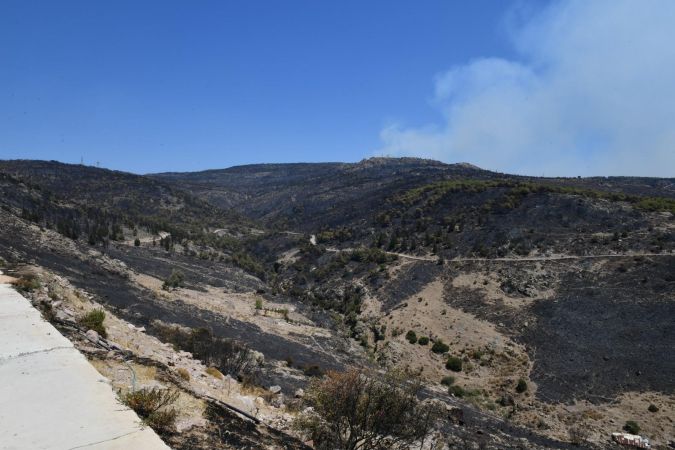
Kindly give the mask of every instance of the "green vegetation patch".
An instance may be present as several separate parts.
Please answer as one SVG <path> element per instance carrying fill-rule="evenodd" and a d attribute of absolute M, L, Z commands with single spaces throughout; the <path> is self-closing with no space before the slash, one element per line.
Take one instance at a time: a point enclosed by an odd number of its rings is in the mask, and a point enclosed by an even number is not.
<path fill-rule="evenodd" d="M 79 319 L 79 323 L 84 327 L 95 331 L 103 338 L 107 337 L 107 332 L 103 324 L 105 317 L 105 313 L 102 309 L 98 308 L 92 310 Z"/>
<path fill-rule="evenodd" d="M 508 188 L 509 192 L 500 206 L 510 208 L 517 206 L 517 198 L 523 196 L 534 193 L 552 193 L 573 195 L 588 198 L 627 202 L 642 210 L 653 211 L 667 211 L 675 214 L 675 199 L 660 197 L 648 197 L 566 186 L 561 186 L 548 183 L 499 179 L 500 180 L 444 180 L 409 190 L 398 196 L 396 200 L 405 205 L 410 206 L 424 199 L 424 203 L 429 206 L 433 206 L 444 196 L 448 193 L 457 192 L 477 193 L 496 188 Z"/>
<path fill-rule="evenodd" d="M 522 378 L 520 378 L 517 383 L 516 388 L 516 392 L 520 393 L 524 393 L 528 388 L 527 382 Z"/>
<path fill-rule="evenodd" d="M 156 388 L 145 388 L 139 390 L 127 393 L 123 398 L 123 402 L 137 413 L 143 420 L 148 425 L 160 434 L 164 434 L 169 433 L 175 430 L 175 422 L 177 415 L 177 411 L 172 408 L 168 408 L 179 398 L 179 391 Z"/>
<path fill-rule="evenodd" d="M 623 428 L 626 432 L 636 435 L 640 433 L 640 428 L 636 421 L 630 420 L 625 423 L 625 424 Z"/>
<path fill-rule="evenodd" d="M 437 339 L 434 343 L 431 349 L 432 352 L 439 354 L 447 353 L 449 350 L 449 346 L 442 341 L 443 340 Z"/>
<path fill-rule="evenodd" d="M 447 360 L 445 365 L 446 369 L 456 372 L 461 372 L 462 370 L 463 363 L 461 359 L 455 356 L 449 356 Z"/>
<path fill-rule="evenodd" d="M 405 337 L 407 341 L 411 344 L 415 344 L 417 342 L 417 338 L 416 333 L 412 330 L 411 330 L 407 332 Z"/>

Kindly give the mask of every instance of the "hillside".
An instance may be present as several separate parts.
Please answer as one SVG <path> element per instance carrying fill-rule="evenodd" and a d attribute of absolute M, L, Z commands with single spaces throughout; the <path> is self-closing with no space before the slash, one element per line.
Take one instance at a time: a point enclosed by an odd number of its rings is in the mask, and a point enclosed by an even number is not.
<path fill-rule="evenodd" d="M 323 226 L 335 226 L 358 223 L 397 193 L 445 180 L 507 180 L 513 183 L 535 181 L 557 186 L 629 195 L 675 198 L 675 181 L 671 179 L 655 179 L 631 177 L 561 178 L 542 178 L 520 177 L 486 171 L 469 164 L 445 164 L 437 161 L 414 158 L 372 158 L 356 163 L 277 164 L 263 164 L 233 167 L 228 169 L 186 173 L 166 173 L 149 175 L 153 178 L 172 182 L 220 207 L 233 209 L 250 217 L 288 229 L 315 230 Z"/>
<path fill-rule="evenodd" d="M 357 163 L 267 164 L 191 173 L 171 173 L 143 176 L 54 162 L 0 161 L 0 256 L 10 265 L 28 263 L 65 278 L 123 319 L 146 329 L 148 334 L 189 352 L 198 352 L 167 327 L 206 328 L 219 338 L 233 340 L 264 355 L 265 363 L 254 377 L 260 389 L 278 385 L 287 396 L 325 371 L 354 365 L 378 369 L 408 367 L 425 379 L 425 396 L 463 408 L 465 424 L 445 423 L 440 439 L 459 448 L 467 441 L 493 448 L 567 448 L 579 429 L 584 429 L 584 445 L 604 447 L 610 431 L 618 431 L 626 420 L 635 420 L 656 444 L 673 440 L 669 418 L 675 410 L 675 361 L 668 356 L 675 345 L 675 253 L 675 180 L 624 177 L 570 178 L 533 178 L 494 173 L 466 164 L 450 164 L 411 158 L 375 158 Z M 174 288 L 161 287 L 178 270 L 183 277 Z M 290 399 L 278 410 L 293 415 Z M 232 377 L 245 380 L 252 375 L 231 371 Z"/>

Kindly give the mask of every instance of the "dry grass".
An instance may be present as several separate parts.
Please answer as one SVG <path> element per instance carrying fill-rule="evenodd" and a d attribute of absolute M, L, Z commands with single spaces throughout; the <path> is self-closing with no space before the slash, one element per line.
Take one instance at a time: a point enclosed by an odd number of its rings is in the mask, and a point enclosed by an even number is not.
<path fill-rule="evenodd" d="M 190 381 L 191 377 L 189 372 L 187 369 L 183 368 L 178 368 L 177 371 L 179 377 L 185 381 Z"/>
<path fill-rule="evenodd" d="M 206 373 L 207 373 L 215 378 L 220 379 L 220 380 L 224 379 L 224 376 L 217 368 L 213 367 L 209 367 L 206 369 Z"/>

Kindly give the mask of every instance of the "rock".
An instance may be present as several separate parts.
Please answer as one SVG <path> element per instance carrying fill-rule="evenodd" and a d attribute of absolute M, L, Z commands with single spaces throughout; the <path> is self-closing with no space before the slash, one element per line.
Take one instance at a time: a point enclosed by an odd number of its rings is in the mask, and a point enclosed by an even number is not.
<path fill-rule="evenodd" d="M 296 398 L 303 398 L 305 394 L 303 389 L 300 388 L 295 391 L 294 396 Z"/>
<path fill-rule="evenodd" d="M 86 337 L 91 341 L 95 343 L 98 343 L 100 338 L 98 333 L 94 330 L 91 330 L 91 329 L 86 332 Z"/>
<path fill-rule="evenodd" d="M 110 348 L 120 351 L 124 351 L 124 350 L 121 346 L 114 342 L 110 342 Z"/>
<path fill-rule="evenodd" d="M 255 404 L 255 400 L 250 397 L 238 394 L 237 394 L 232 397 L 235 401 L 234 404 L 238 406 L 245 411 L 251 414 L 256 415 L 258 411 L 258 409 Z"/>
<path fill-rule="evenodd" d="M 284 406 L 285 400 L 284 396 L 285 395 L 281 394 L 276 396 L 271 400 L 270 405 L 276 408 L 281 408 Z"/>
<path fill-rule="evenodd" d="M 269 391 L 273 394 L 277 394 L 281 392 L 281 387 L 277 385 L 276 385 L 269 387 Z"/>
<path fill-rule="evenodd" d="M 190 429 L 194 427 L 205 427 L 207 423 L 206 419 L 202 418 L 187 418 L 189 419 L 184 419 L 176 421 L 176 429 L 179 433 Z"/>

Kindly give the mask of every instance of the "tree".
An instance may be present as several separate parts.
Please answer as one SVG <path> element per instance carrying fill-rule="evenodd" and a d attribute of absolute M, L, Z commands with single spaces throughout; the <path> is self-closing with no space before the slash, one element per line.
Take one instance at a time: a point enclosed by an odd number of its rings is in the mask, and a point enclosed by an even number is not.
<path fill-rule="evenodd" d="M 625 423 L 623 429 L 629 433 L 636 435 L 640 433 L 640 428 L 636 421 L 630 420 Z"/>
<path fill-rule="evenodd" d="M 168 278 L 163 283 L 162 289 L 166 290 L 170 290 L 173 288 L 183 287 L 184 283 L 184 277 L 183 273 L 179 270 L 174 269 Z"/>
<path fill-rule="evenodd" d="M 457 357 L 453 356 L 449 356 L 446 362 L 446 369 L 451 370 L 457 372 L 461 372 L 463 364 L 461 359 Z"/>
<path fill-rule="evenodd" d="M 446 344 L 440 339 L 439 339 L 434 342 L 434 343 L 431 349 L 433 351 L 432 352 L 440 354 L 447 353 L 449 350 L 449 346 Z"/>
<path fill-rule="evenodd" d="M 417 395 L 421 387 L 421 383 L 404 372 L 389 372 L 383 377 L 376 377 L 359 369 L 351 369 L 345 372 L 328 372 L 327 376 L 310 384 L 306 398 L 313 409 L 309 412 L 303 414 L 296 419 L 295 426 L 313 440 L 318 450 L 361 450 L 408 449 L 414 442 L 422 441 L 431 431 L 442 412 L 439 406 L 431 402 L 423 403 L 418 400 Z"/>
<path fill-rule="evenodd" d="M 405 338 L 407 339 L 409 343 L 414 344 L 417 342 L 417 338 L 416 334 L 413 330 L 409 330 L 406 334 Z"/>
<path fill-rule="evenodd" d="M 516 388 L 516 392 L 521 393 L 527 391 L 528 386 L 526 381 L 522 378 L 520 378 L 517 383 Z"/>
<path fill-rule="evenodd" d="M 141 242 L 139 238 L 136 238 L 134 241 L 134 245 L 137 247 L 139 247 L 141 244 Z"/>

